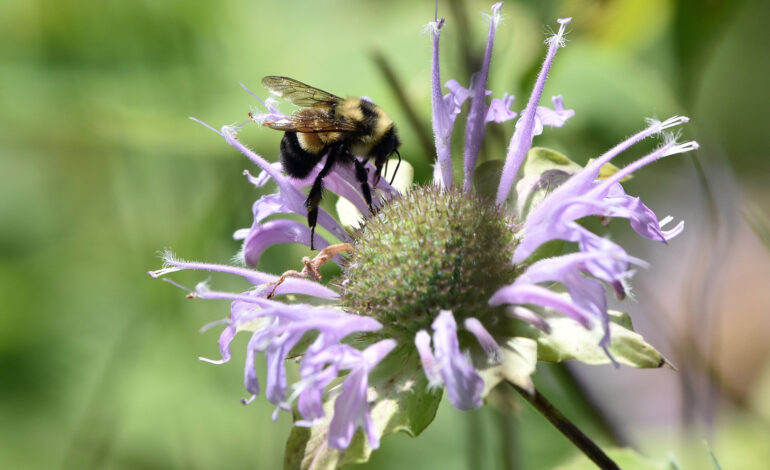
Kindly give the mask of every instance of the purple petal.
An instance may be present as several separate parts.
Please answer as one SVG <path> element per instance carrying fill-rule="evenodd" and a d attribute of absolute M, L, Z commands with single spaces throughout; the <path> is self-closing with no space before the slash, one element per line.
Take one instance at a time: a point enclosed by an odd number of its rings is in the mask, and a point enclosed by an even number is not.
<path fill-rule="evenodd" d="M 547 107 L 538 106 L 536 111 L 535 124 L 533 135 L 536 136 L 541 134 L 543 130 L 543 126 L 561 127 L 565 124 L 566 120 L 574 116 L 574 110 L 565 110 L 563 104 L 563 99 L 561 94 L 552 98 L 554 109 L 551 109 Z"/>
<path fill-rule="evenodd" d="M 586 328 L 590 328 L 592 320 L 592 314 L 586 311 L 563 296 L 547 288 L 532 284 L 524 283 L 516 283 L 502 288 L 495 292 L 489 301 L 490 305 L 515 304 L 527 304 L 548 307 L 558 310 L 577 321 Z"/>
<path fill-rule="evenodd" d="M 165 268 L 148 273 L 155 278 L 174 272 L 184 270 L 200 270 L 232 274 L 242 277 L 252 284 L 258 287 L 253 294 L 265 294 L 273 288 L 269 284 L 278 280 L 279 276 L 251 269 L 218 264 L 194 262 L 177 259 L 172 253 L 166 252 L 163 257 Z M 276 294 L 302 294 L 325 299 L 338 299 L 338 293 L 316 282 L 305 279 L 287 278 L 276 290 Z"/>
<path fill-rule="evenodd" d="M 681 225 L 664 234 L 654 213 L 638 199 L 627 196 L 618 182 L 624 177 L 658 159 L 692 149 L 694 143 L 678 144 L 670 142 L 620 170 L 604 181 L 596 181 L 599 170 L 594 161 L 585 168 L 572 176 L 552 192 L 529 213 L 521 232 L 522 242 L 517 246 L 514 257 L 514 263 L 519 263 L 533 253 L 538 246 L 547 241 L 557 239 L 579 242 L 586 234 L 586 230 L 574 223 L 575 220 L 591 215 L 629 218 L 633 228 L 641 235 L 654 240 L 664 241 L 682 231 Z"/>
<path fill-rule="evenodd" d="M 508 196 L 519 168 L 527 152 L 531 148 L 535 123 L 536 108 L 540 100 L 547 76 L 558 48 L 563 46 L 563 40 L 566 24 L 572 19 L 559 19 L 560 26 L 557 34 L 548 40 L 549 48 L 528 103 L 517 123 L 516 128 L 511 140 L 496 199 L 497 204 L 503 204 Z"/>
<path fill-rule="evenodd" d="M 221 134 L 227 143 L 234 147 L 263 169 L 277 184 L 283 199 L 284 204 L 295 213 L 303 215 L 307 215 L 307 210 L 304 204 L 306 197 L 298 190 L 278 171 L 269 163 L 260 156 L 244 145 L 238 140 L 234 128 L 226 126 L 221 129 Z M 341 241 L 346 242 L 352 241 L 350 237 L 334 218 L 332 218 L 325 210 L 319 209 L 318 224 L 328 230 Z M 300 243 L 309 244 L 309 237 Z"/>
<path fill-rule="evenodd" d="M 254 333 L 251 338 L 247 346 L 247 352 L 244 367 L 244 388 L 254 396 L 259 395 L 260 389 L 259 383 L 254 365 L 255 365 L 255 359 L 257 352 L 257 346 L 261 338 L 260 333 Z"/>
<path fill-rule="evenodd" d="M 528 267 L 526 271 L 519 276 L 514 283 L 497 291 L 489 302 L 493 304 L 507 303 L 520 304 L 530 304 L 553 308 L 581 322 L 584 326 L 589 327 L 595 322 L 599 322 L 602 326 L 604 334 L 600 344 L 606 347 L 609 343 L 609 319 L 605 289 L 599 280 L 587 277 L 583 274 L 590 274 L 614 286 L 621 285 L 634 272 L 629 270 L 629 264 L 647 265 L 641 260 L 628 256 L 620 246 L 591 233 L 592 237 L 584 237 L 580 245 L 581 252 L 540 260 Z M 563 296 L 537 285 L 538 283 L 561 282 L 568 290 L 571 302 L 567 301 Z"/>
<path fill-rule="evenodd" d="M 284 204 L 280 193 L 276 194 L 272 194 L 264 195 L 253 204 L 252 209 L 254 220 L 254 224 L 257 224 L 269 216 L 279 213 L 291 213 L 290 209 Z"/>
<path fill-rule="evenodd" d="M 361 193 L 360 185 L 357 181 L 352 165 L 339 164 L 335 164 L 332 171 L 324 178 L 324 189 L 332 192 L 350 201 L 363 214 L 369 214 L 369 209 Z M 306 187 L 311 186 L 322 169 L 326 161 L 324 157 L 306 177 L 301 179 L 292 178 L 288 179 L 299 189 Z M 374 201 L 378 200 L 376 192 L 372 194 Z"/>
<path fill-rule="evenodd" d="M 485 122 L 493 122 L 501 123 L 506 122 L 516 117 L 517 113 L 510 110 L 511 107 L 514 101 L 514 96 L 505 93 L 502 99 L 498 98 L 493 98 L 487 112 Z"/>
<path fill-rule="evenodd" d="M 464 165 L 464 180 L 463 187 L 466 192 L 471 192 L 474 172 L 482 140 L 484 136 L 487 113 L 485 95 L 496 28 L 500 20 L 500 10 L 503 2 L 499 2 L 492 6 L 493 15 L 490 22 L 488 33 L 487 43 L 480 73 L 474 76 L 475 80 L 471 80 L 471 102 L 465 130 Z"/>
<path fill-rule="evenodd" d="M 546 322 L 544 318 L 531 310 L 521 306 L 516 306 L 514 307 L 509 307 L 506 311 L 507 315 L 516 318 L 532 325 L 546 333 L 551 333 L 551 326 Z"/>
<path fill-rule="evenodd" d="M 467 88 L 462 87 L 456 80 L 451 79 L 443 85 L 449 90 L 448 94 L 444 95 L 443 100 L 447 109 L 454 120 L 454 117 L 461 112 L 461 108 L 465 101 L 466 101 L 472 97 L 473 81 L 472 82 L 471 87 Z M 487 91 L 487 95 L 492 92 Z"/>
<path fill-rule="evenodd" d="M 369 372 L 397 345 L 394 340 L 386 339 L 372 345 L 362 352 L 358 364 L 347 366 L 351 371 L 344 383 L 341 392 L 334 405 L 334 415 L 330 424 L 329 433 L 329 445 L 334 448 L 345 449 L 349 445 L 355 431 L 360 426 L 367 434 L 370 447 L 376 450 L 379 446 L 379 435 L 371 418 L 367 394 Z"/>
<path fill-rule="evenodd" d="M 432 121 L 438 160 L 439 173 L 441 177 L 439 183 L 445 187 L 450 187 L 453 183 L 451 155 L 451 134 L 456 114 L 452 114 L 457 108 L 449 109 L 442 93 L 439 62 L 439 44 L 440 30 L 444 24 L 444 19 L 430 23 L 433 50 L 431 87 L 432 91 Z"/>
<path fill-rule="evenodd" d="M 469 358 L 460 351 L 457 335 L 457 327 L 452 313 L 446 310 L 441 312 L 431 325 L 434 331 L 433 340 L 435 359 L 435 367 L 439 369 L 442 381 L 447 391 L 451 403 L 458 409 L 465 410 L 477 408 L 482 405 L 482 394 L 484 386 L 484 382 L 473 366 Z M 431 364 L 422 363 L 429 379 L 435 372 L 430 370 Z"/>
<path fill-rule="evenodd" d="M 424 330 L 420 330 L 415 337 L 415 345 L 419 355 L 426 377 L 428 378 L 430 387 L 439 387 L 443 382 L 440 369 L 431 349 L 431 338 L 428 332 Z"/>
<path fill-rule="evenodd" d="M 264 186 L 271 178 L 269 174 L 262 169 L 256 178 L 248 170 L 244 170 L 243 173 L 247 178 L 255 187 L 260 188 Z M 275 162 L 270 164 L 273 169 L 278 172 L 282 171 L 282 166 L 280 162 Z"/>
<path fill-rule="evenodd" d="M 311 375 L 302 374 L 304 378 L 301 383 L 301 390 L 297 402 L 298 409 L 302 417 L 312 423 L 324 417 L 325 413 L 323 409 L 324 392 L 326 388 L 339 375 L 339 368 L 330 365 Z"/>
<path fill-rule="evenodd" d="M 309 244 L 309 241 L 311 233 L 309 228 L 303 223 L 285 219 L 269 221 L 258 225 L 250 231 L 243 244 L 243 253 L 246 264 L 253 266 L 257 266 L 259 262 L 259 258 L 266 249 L 276 244 L 287 243 L 300 243 Z M 316 234 L 315 241 L 316 248 L 322 249 L 330 244 L 324 239 Z"/>
<path fill-rule="evenodd" d="M 648 127 L 615 146 L 596 159 L 591 162 L 582 170 L 575 174 L 565 183 L 559 186 L 531 211 L 527 218 L 527 223 L 533 225 L 539 225 L 545 218 L 548 213 L 554 210 L 554 206 L 569 198 L 583 194 L 594 188 L 601 167 L 610 162 L 613 158 L 637 143 L 666 129 L 688 122 L 688 117 L 675 116 L 663 122 L 653 121 Z M 621 178 L 628 175 L 626 171 Z"/>
<path fill-rule="evenodd" d="M 267 365 L 267 375 L 266 396 L 271 403 L 279 404 L 286 398 L 286 375 L 285 364 L 286 358 L 291 350 L 300 340 L 306 331 L 301 330 L 292 334 L 288 333 L 284 333 L 273 338 L 265 350 L 265 357 Z"/>
<path fill-rule="evenodd" d="M 474 335 L 488 356 L 491 360 L 498 363 L 502 360 L 500 348 L 499 346 L 492 336 L 477 318 L 469 317 L 464 321 L 464 325 L 467 330 Z"/>

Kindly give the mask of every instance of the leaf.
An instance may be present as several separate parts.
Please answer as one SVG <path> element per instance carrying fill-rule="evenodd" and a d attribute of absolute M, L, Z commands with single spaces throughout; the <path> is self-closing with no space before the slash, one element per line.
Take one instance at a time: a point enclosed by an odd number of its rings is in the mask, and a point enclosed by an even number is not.
<path fill-rule="evenodd" d="M 527 154 L 521 170 L 522 177 L 516 184 L 517 199 L 516 204 L 520 219 L 524 220 L 531 209 L 544 199 L 548 194 L 574 174 L 583 168 L 564 155 L 556 151 L 541 147 L 532 147 Z"/>
<path fill-rule="evenodd" d="M 612 448 L 603 450 L 622 470 L 675 470 L 676 466 L 669 461 L 657 461 L 641 455 L 632 449 L 624 448 Z M 578 454 L 568 462 L 559 466 L 554 470 L 595 470 L 597 465 L 582 454 Z"/>
<path fill-rule="evenodd" d="M 599 171 L 598 179 L 604 180 L 610 177 L 621 169 L 610 162 L 603 164 Z M 625 182 L 633 178 L 633 174 L 629 174 L 621 179 L 620 182 Z M 594 158 L 588 160 L 587 165 L 594 161 Z"/>
<path fill-rule="evenodd" d="M 531 210 L 544 199 L 547 195 L 573 175 L 584 168 L 557 151 L 542 147 L 533 147 L 528 152 L 522 168 L 522 176 L 516 184 L 517 199 L 516 204 L 520 219 L 524 220 Z M 598 179 L 607 179 L 621 169 L 611 163 L 606 163 L 600 168 Z M 632 177 L 629 175 L 621 180 L 621 183 L 628 180 Z"/>
<path fill-rule="evenodd" d="M 484 380 L 485 388 L 483 394 L 484 398 L 503 380 L 511 382 L 533 393 L 534 387 L 531 376 L 535 371 L 537 359 L 537 342 L 533 339 L 519 336 L 511 338 L 505 343 L 501 345 L 501 363 L 490 363 L 486 355 L 482 356 L 487 365 L 477 366 L 477 369 Z"/>
<path fill-rule="evenodd" d="M 551 328 L 551 333 L 547 334 L 535 329 L 538 346 L 538 360 L 549 362 L 560 362 L 573 359 L 589 364 L 605 364 L 611 362 L 604 350 L 600 347 L 599 342 L 603 334 L 600 328 L 587 329 L 572 319 L 551 311 L 545 314 L 546 321 Z M 639 368 L 657 368 L 668 363 L 657 350 L 644 341 L 643 337 L 634 331 L 628 314 L 617 311 L 609 311 L 610 319 L 610 342 L 609 351 L 619 363 Z"/>
<path fill-rule="evenodd" d="M 391 352 L 370 375 L 369 395 L 372 419 L 381 437 L 397 432 L 404 432 L 414 437 L 424 430 L 433 420 L 442 395 L 440 391 L 428 391 L 428 383 L 416 354 L 414 348 L 402 347 Z M 324 407 L 326 415 L 322 422 L 310 428 L 294 427 L 287 442 L 284 469 L 320 470 L 333 469 L 352 464 L 367 462 L 372 451 L 362 430 L 357 431 L 347 449 L 343 450 L 333 449 L 328 446 L 328 431 L 333 412 L 334 396 L 325 402 Z"/>

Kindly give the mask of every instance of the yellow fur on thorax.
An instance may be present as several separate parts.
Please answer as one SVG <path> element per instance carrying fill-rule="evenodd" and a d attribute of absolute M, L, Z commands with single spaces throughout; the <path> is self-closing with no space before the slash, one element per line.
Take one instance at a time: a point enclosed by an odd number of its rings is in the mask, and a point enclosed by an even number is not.
<path fill-rule="evenodd" d="M 377 123 L 373 132 L 373 136 L 376 141 L 380 138 L 392 128 L 393 124 L 392 120 L 389 117 L 381 108 L 374 108 L 378 115 Z"/>
<path fill-rule="evenodd" d="M 351 143 L 350 149 L 353 154 L 362 157 L 367 157 L 376 143 L 392 128 L 393 122 L 381 108 L 375 106 L 374 110 L 378 117 L 371 134 L 359 136 Z M 340 141 L 345 138 L 345 134 L 338 132 L 319 132 L 317 133 L 297 133 L 298 140 L 302 148 L 311 154 L 319 154 L 330 144 Z M 360 122 L 364 120 L 360 98 L 347 98 L 337 105 L 336 114 L 352 122 Z"/>
<path fill-rule="evenodd" d="M 338 105 L 337 106 L 337 114 L 345 117 L 351 121 L 363 121 L 364 117 L 360 107 L 360 98 L 347 98 Z"/>

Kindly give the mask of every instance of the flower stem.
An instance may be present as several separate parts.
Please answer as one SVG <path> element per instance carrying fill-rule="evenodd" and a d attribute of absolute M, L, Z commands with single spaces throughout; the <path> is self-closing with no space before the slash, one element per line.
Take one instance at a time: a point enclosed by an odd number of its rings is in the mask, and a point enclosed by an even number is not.
<path fill-rule="evenodd" d="M 587 436 L 581 431 L 543 396 L 536 388 L 532 393 L 508 381 L 511 386 L 567 438 L 601 469 L 619 470 L 621 468 L 612 460 Z"/>

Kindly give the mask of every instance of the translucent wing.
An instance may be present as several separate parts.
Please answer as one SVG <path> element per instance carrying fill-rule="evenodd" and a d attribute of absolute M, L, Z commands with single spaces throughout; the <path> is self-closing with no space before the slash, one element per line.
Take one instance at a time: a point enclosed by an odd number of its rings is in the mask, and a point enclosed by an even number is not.
<path fill-rule="evenodd" d="M 362 131 L 357 125 L 336 115 L 327 108 L 313 107 L 304 109 L 284 118 L 273 121 L 265 121 L 264 125 L 277 130 L 298 132 L 305 133 L 331 132 L 350 132 L 357 133 Z"/>
<path fill-rule="evenodd" d="M 344 100 L 334 95 L 293 79 L 281 76 L 267 76 L 262 79 L 262 84 L 266 89 L 298 106 L 309 107 L 324 105 L 330 105 Z"/>

